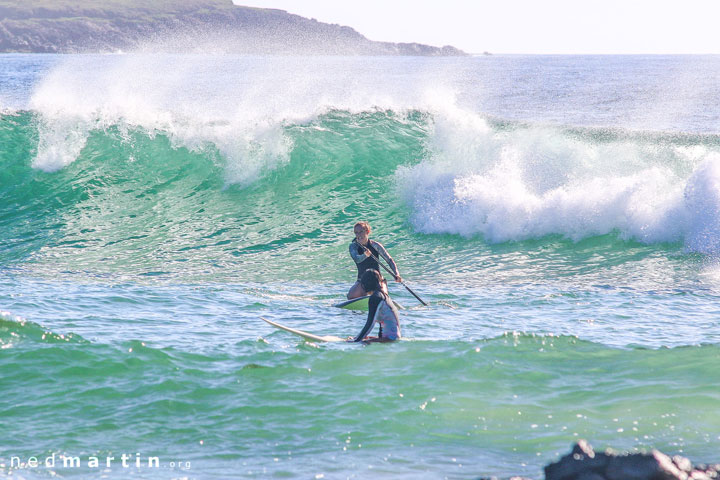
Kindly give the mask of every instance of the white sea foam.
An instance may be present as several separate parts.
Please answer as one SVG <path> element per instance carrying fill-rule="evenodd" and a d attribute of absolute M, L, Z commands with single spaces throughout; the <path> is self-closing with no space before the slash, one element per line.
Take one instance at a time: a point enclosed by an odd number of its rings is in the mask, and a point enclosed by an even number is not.
<path fill-rule="evenodd" d="M 38 151 L 33 163 L 35 167 L 48 171 L 58 170 L 72 162 L 78 157 L 91 131 L 104 129 L 112 125 L 123 127 L 143 127 L 151 134 L 159 132 L 167 134 L 175 146 L 199 151 L 212 143 L 232 161 L 243 162 L 242 169 L 246 174 L 239 181 L 250 179 L 269 161 L 265 158 L 258 160 L 248 155 L 248 151 L 257 152 L 261 158 L 269 151 L 280 156 L 285 152 L 273 146 L 267 148 L 252 142 L 243 141 L 249 128 L 257 130 L 264 127 L 256 123 L 242 128 L 233 128 L 232 116 L 228 117 L 230 105 L 226 106 L 224 117 L 213 115 L 213 106 L 205 103 L 207 99 L 192 90 L 198 86 L 192 80 L 192 74 L 182 62 L 157 62 L 150 56 L 124 56 L 115 56 L 70 58 L 45 77 L 33 95 L 29 106 L 40 115 Z"/>
<path fill-rule="evenodd" d="M 687 248 L 693 251 L 712 254 L 720 253 L 720 155 L 716 154 L 701 164 L 693 173 L 687 182 L 683 197 L 683 204 L 688 216 L 688 228 L 685 241 Z"/>
<path fill-rule="evenodd" d="M 361 59 L 334 59 L 291 57 L 248 57 L 224 55 L 167 55 L 134 54 L 128 55 L 72 56 L 60 63 L 38 84 L 28 105 L 40 116 L 39 144 L 34 167 L 53 172 L 74 161 L 83 149 L 90 132 L 114 126 L 139 126 L 151 133 L 160 132 L 169 136 L 174 146 L 198 150 L 211 146 L 218 149 L 226 160 L 228 181 L 232 183 L 250 183 L 266 170 L 288 161 L 292 145 L 285 133 L 285 125 L 306 122 L 332 109 L 356 112 L 380 109 L 404 110 L 438 102 L 440 97 L 448 95 L 437 72 L 417 72 L 411 61 L 385 61 Z M 401 82 L 387 67 L 407 73 Z"/>
<path fill-rule="evenodd" d="M 613 139 L 593 140 L 592 130 L 583 134 L 571 133 L 555 127 L 518 127 L 508 130 L 493 128 L 481 118 L 467 112 L 447 109 L 434 115 L 434 130 L 428 145 L 430 156 L 417 165 L 398 169 L 396 176 L 399 191 L 412 212 L 412 222 L 416 230 L 427 233 L 449 233 L 467 236 L 481 235 L 489 242 L 517 241 L 556 234 L 575 240 L 616 232 L 623 238 L 649 243 L 683 241 L 691 251 L 720 252 L 720 153 L 707 146 L 682 147 L 637 135 Z"/>
<path fill-rule="evenodd" d="M 33 165 L 46 171 L 55 171 L 73 162 L 81 152 L 90 132 L 114 126 L 121 128 L 141 127 L 151 134 L 161 133 L 169 137 L 174 147 L 200 151 L 208 147 L 217 148 L 227 161 L 227 175 L 229 183 L 249 183 L 265 170 L 288 160 L 291 144 L 282 131 L 284 123 L 293 119 L 293 112 L 284 110 L 263 88 L 262 82 L 252 85 L 235 76 L 216 70 L 231 67 L 231 62 L 205 57 L 180 56 L 118 55 L 112 56 L 72 57 L 58 66 L 42 80 L 32 96 L 29 106 L 39 115 L 39 145 Z M 228 82 L 238 80 L 237 86 Z M 243 74 L 241 69 L 233 73 Z"/>
<path fill-rule="evenodd" d="M 637 134 L 609 135 L 594 130 L 570 131 L 551 126 L 492 125 L 472 107 L 460 107 L 459 99 L 475 84 L 460 87 L 463 66 L 448 60 L 425 70 L 427 64 L 410 59 L 344 59 L 133 54 L 129 55 L 73 56 L 55 66 L 37 87 L 29 103 L 40 119 L 38 150 L 33 165 L 48 172 L 62 168 L 77 159 L 91 131 L 110 127 L 141 127 L 151 134 L 164 133 L 175 146 L 197 151 L 215 147 L 225 160 L 227 182 L 247 185 L 265 172 L 289 161 L 292 145 L 284 130 L 287 125 L 307 122 L 332 109 L 359 112 L 381 108 L 395 111 L 420 110 L 431 113 L 432 128 L 426 144 L 429 155 L 414 166 L 401 167 L 396 173 L 399 192 L 411 211 L 413 225 L 421 232 L 481 235 L 490 242 L 512 241 L 558 234 L 574 240 L 615 232 L 624 238 L 650 243 L 683 241 L 693 251 L 714 252 L 720 249 L 720 197 L 718 179 L 720 152 L 711 142 L 675 142 L 669 138 Z"/>

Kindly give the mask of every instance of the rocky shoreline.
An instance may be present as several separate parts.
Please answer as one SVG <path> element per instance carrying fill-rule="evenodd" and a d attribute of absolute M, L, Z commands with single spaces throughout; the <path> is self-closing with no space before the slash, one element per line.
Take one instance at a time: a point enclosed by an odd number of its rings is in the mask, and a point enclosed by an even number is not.
<path fill-rule="evenodd" d="M 110 53 L 130 51 L 165 52 L 267 54 L 457 56 L 466 54 L 452 46 L 436 47 L 414 43 L 396 43 L 371 41 L 350 27 L 324 23 L 291 14 L 281 10 L 246 7 L 234 5 L 231 0 L 160 0 L 152 2 L 140 0 L 109 0 L 102 2 L 87 0 L 0 0 L 0 53 Z"/>
<path fill-rule="evenodd" d="M 572 451 L 557 462 L 549 464 L 544 468 L 545 480 L 710 480 L 720 478 L 720 464 L 707 465 L 701 464 L 695 465 L 687 458 L 680 456 L 671 457 L 657 450 L 644 453 L 631 453 L 621 454 L 609 451 L 596 453 L 586 441 L 581 440 L 572 447 Z M 531 480 L 523 477 L 513 477 L 509 480 Z M 482 478 L 478 480 L 498 480 L 493 478 Z"/>

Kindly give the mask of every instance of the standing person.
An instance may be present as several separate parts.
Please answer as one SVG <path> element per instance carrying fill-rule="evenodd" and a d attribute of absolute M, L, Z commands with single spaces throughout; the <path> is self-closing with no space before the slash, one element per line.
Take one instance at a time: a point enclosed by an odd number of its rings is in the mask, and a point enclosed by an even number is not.
<path fill-rule="evenodd" d="M 368 269 L 361 275 L 360 282 L 363 289 L 370 294 L 369 303 L 368 315 L 366 323 L 361 331 L 352 341 L 357 342 L 387 342 L 399 340 L 401 336 L 399 317 L 397 310 L 387 293 L 382 291 L 382 277 L 378 271 L 374 269 Z M 380 326 L 378 337 L 367 337 L 377 322 Z"/>
<path fill-rule="evenodd" d="M 381 244 L 369 238 L 371 228 L 367 221 L 359 221 L 354 226 L 354 230 L 355 238 L 350 244 L 349 248 L 350 254 L 356 264 L 358 270 L 357 279 L 347 294 L 348 299 L 358 298 L 370 294 L 363 287 L 360 281 L 362 274 L 369 269 L 373 269 L 379 271 L 379 265 L 376 259 L 381 256 L 386 260 L 390 267 L 397 282 L 402 282 L 397 266 L 392 258 Z M 387 294 L 387 288 L 385 284 L 385 291 Z"/>

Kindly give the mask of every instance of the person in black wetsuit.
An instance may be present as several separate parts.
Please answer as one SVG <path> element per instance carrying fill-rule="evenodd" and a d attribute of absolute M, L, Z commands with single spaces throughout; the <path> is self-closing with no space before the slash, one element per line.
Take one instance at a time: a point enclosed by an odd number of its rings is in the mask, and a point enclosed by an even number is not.
<path fill-rule="evenodd" d="M 387 293 L 382 291 L 382 277 L 378 271 L 373 269 L 368 269 L 362 275 L 360 281 L 364 290 L 370 293 L 368 315 L 366 323 L 361 331 L 352 341 L 357 342 L 386 342 L 399 340 L 401 336 L 399 317 L 397 310 Z M 379 333 L 378 337 L 369 337 L 368 334 L 371 333 L 376 323 L 380 325 Z"/>
<path fill-rule="evenodd" d="M 356 282 L 350 289 L 347 294 L 348 299 L 356 298 L 368 295 L 368 293 L 363 287 L 360 281 L 362 274 L 369 269 L 379 270 L 379 265 L 377 260 L 373 256 L 377 258 L 381 257 L 385 259 L 389 265 L 397 282 L 402 282 L 397 266 L 392 258 L 380 243 L 370 239 L 369 236 L 371 229 L 367 221 L 359 221 L 354 226 L 355 239 L 350 244 L 349 248 L 350 254 L 356 264 L 358 272 Z M 387 288 L 385 284 L 385 293 L 387 293 Z"/>

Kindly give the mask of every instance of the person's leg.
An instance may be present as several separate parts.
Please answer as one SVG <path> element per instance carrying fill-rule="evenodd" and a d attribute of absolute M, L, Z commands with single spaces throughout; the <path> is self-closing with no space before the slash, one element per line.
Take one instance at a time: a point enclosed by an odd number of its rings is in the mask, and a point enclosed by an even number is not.
<path fill-rule="evenodd" d="M 359 281 L 356 281 L 350 289 L 347 294 L 347 299 L 350 299 L 362 297 L 367 295 L 367 293 L 364 289 Z"/>
<path fill-rule="evenodd" d="M 382 338 L 376 337 L 367 337 L 361 342 L 366 343 L 387 343 L 396 341 L 396 339 L 391 339 L 383 337 Z"/>

